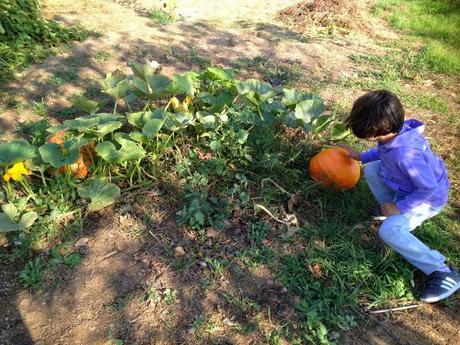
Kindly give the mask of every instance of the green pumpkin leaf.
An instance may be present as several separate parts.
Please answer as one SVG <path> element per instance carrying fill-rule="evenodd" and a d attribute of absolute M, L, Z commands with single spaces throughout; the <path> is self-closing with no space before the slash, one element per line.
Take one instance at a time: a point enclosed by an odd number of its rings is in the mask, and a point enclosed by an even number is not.
<path fill-rule="evenodd" d="M 325 129 L 332 121 L 333 120 L 331 116 L 328 116 L 325 115 L 321 116 L 317 117 L 319 118 L 314 119 L 312 123 L 314 132 L 319 132 Z"/>
<path fill-rule="evenodd" d="M 125 80 L 126 76 L 121 72 L 118 70 L 113 73 L 111 72 L 107 73 L 105 79 L 100 82 L 101 85 L 103 90 L 108 90 L 113 88 L 117 86 L 121 81 Z"/>
<path fill-rule="evenodd" d="M 351 131 L 347 128 L 345 124 L 339 123 L 334 125 L 331 131 L 331 140 L 341 140 L 351 134 Z"/>
<path fill-rule="evenodd" d="M 4 144 L 0 144 L 0 166 L 7 166 L 12 165 L 16 163 L 21 162 L 32 159 L 36 156 L 37 149 L 35 146 L 31 145 L 25 141 L 12 141 L 14 142 Z"/>
<path fill-rule="evenodd" d="M 259 80 L 253 79 L 248 79 L 250 80 L 241 81 L 236 84 L 237 89 L 240 95 L 257 95 L 261 99 L 266 99 L 272 97 L 275 93 L 273 88 L 267 83 Z"/>
<path fill-rule="evenodd" d="M 122 123 L 118 121 L 111 121 L 98 126 L 97 125 L 97 129 L 94 131 L 101 137 L 103 137 L 109 133 L 113 132 L 118 129 L 122 127 Z"/>
<path fill-rule="evenodd" d="M 177 113 L 166 113 L 167 116 L 164 123 L 164 127 L 168 130 L 173 131 L 178 131 L 182 129 L 186 128 L 191 124 L 193 120 L 193 116 L 191 113 L 179 112 Z"/>
<path fill-rule="evenodd" d="M 118 186 L 107 182 L 103 179 L 90 178 L 77 188 L 78 195 L 83 198 L 88 198 L 92 200 L 88 206 L 88 211 L 97 211 L 102 209 L 114 203 L 120 194 L 120 190 Z"/>
<path fill-rule="evenodd" d="M 90 132 L 92 127 L 93 127 L 97 126 L 100 122 L 100 118 L 96 116 L 89 116 L 85 117 L 81 117 L 70 120 L 63 121 L 62 128 L 72 130 L 84 133 Z"/>
<path fill-rule="evenodd" d="M 292 111 L 288 111 L 283 118 L 283 121 L 285 125 L 291 128 L 294 128 L 303 127 L 303 121 L 300 120 L 296 118 L 295 113 Z"/>
<path fill-rule="evenodd" d="M 8 232 L 17 231 L 22 229 L 20 225 L 19 224 L 14 222 L 7 216 L 3 213 L 0 213 L 0 233 L 4 233 Z"/>
<path fill-rule="evenodd" d="M 63 147 L 55 143 L 47 143 L 41 146 L 39 149 L 40 154 L 43 161 L 50 164 L 55 168 L 59 168 L 66 165 L 70 165 L 76 162 L 79 156 L 79 147 L 87 144 L 87 141 L 83 139 L 79 139 L 77 140 L 68 140 L 64 142 Z"/>
<path fill-rule="evenodd" d="M 235 95 L 229 92 L 219 92 L 214 96 L 207 93 L 200 94 L 199 98 L 211 106 L 207 107 L 204 108 L 209 112 L 214 113 L 220 113 L 226 105 L 230 107 L 232 103 L 235 98 Z"/>
<path fill-rule="evenodd" d="M 291 106 L 295 105 L 300 102 L 305 100 L 312 99 L 314 95 L 295 90 L 287 89 L 283 89 L 283 93 L 282 103 L 287 106 Z"/>
<path fill-rule="evenodd" d="M 242 145 L 243 144 L 246 142 L 249 135 L 249 132 L 245 130 L 239 130 L 237 133 L 236 138 L 237 136 L 237 142 Z"/>
<path fill-rule="evenodd" d="M 146 96 L 150 93 L 148 84 L 143 80 L 139 78 L 136 77 L 131 81 L 131 85 L 135 94 L 138 96 Z"/>
<path fill-rule="evenodd" d="M 136 112 L 134 113 L 128 113 L 127 116 L 128 123 L 138 128 L 142 128 L 144 124 L 143 117 L 145 112 Z"/>
<path fill-rule="evenodd" d="M 90 119 L 97 118 L 99 119 L 98 125 L 102 125 L 107 123 L 109 122 L 118 121 L 124 117 L 118 114 L 108 113 L 99 113 L 89 116 L 85 117 Z"/>
<path fill-rule="evenodd" d="M 83 96 L 75 96 L 70 98 L 70 100 L 73 106 L 85 112 L 92 114 L 96 112 L 103 105 L 96 101 L 91 100 Z"/>
<path fill-rule="evenodd" d="M 139 143 L 147 143 L 149 138 L 144 134 L 140 132 L 136 131 L 129 133 L 129 137 L 133 140 Z"/>
<path fill-rule="evenodd" d="M 310 130 L 312 125 L 313 120 L 323 113 L 324 107 L 323 101 L 319 96 L 314 96 L 312 99 L 299 102 L 296 106 L 295 111 L 295 115 L 296 119 L 301 120 L 303 123 L 304 129 Z"/>
<path fill-rule="evenodd" d="M 118 133 L 115 135 L 115 139 L 121 146 L 121 148 L 117 150 L 117 149 L 113 143 L 109 141 L 105 141 L 97 145 L 95 149 L 99 156 L 109 163 L 122 163 L 128 161 L 135 161 L 143 158 L 146 153 L 144 149 L 137 143 L 128 139 L 123 137 Z"/>
<path fill-rule="evenodd" d="M 167 114 L 171 114 L 166 112 L 162 109 L 161 108 L 157 108 L 154 112 L 149 111 L 132 113 L 127 114 L 127 118 L 129 123 L 134 126 L 141 129 L 145 126 L 148 121 L 155 119 L 164 120 L 167 116 Z"/>
<path fill-rule="evenodd" d="M 151 138 L 157 135 L 159 132 L 164 123 L 164 120 L 156 119 L 152 119 L 148 121 L 147 121 L 143 128 L 142 129 L 143 134 L 147 135 L 146 136 Z"/>
<path fill-rule="evenodd" d="M 216 115 L 207 113 L 205 112 L 200 112 L 200 111 L 196 113 L 196 116 L 198 120 L 202 125 L 205 129 L 211 129 L 215 128 L 217 124 L 217 120 Z"/>
<path fill-rule="evenodd" d="M 38 217 L 38 213 L 31 211 L 23 214 L 19 222 L 16 222 L 14 218 L 11 218 L 9 214 L 4 213 L 0 213 L 0 233 L 16 231 L 20 230 L 24 230 L 29 227 L 32 226 L 35 221 Z M 12 209 L 8 210 L 12 212 Z M 5 210 L 3 207 L 2 205 L 2 209 Z M 16 213 L 15 216 L 16 218 Z"/>
<path fill-rule="evenodd" d="M 114 73 L 116 74 L 108 73 L 105 79 L 101 81 L 102 91 L 106 93 L 112 97 L 117 100 L 126 95 L 126 94 L 130 88 L 130 84 L 123 74 L 119 72 Z"/>
<path fill-rule="evenodd" d="M 128 64 L 135 76 L 143 80 L 148 80 L 146 79 L 152 76 L 153 76 L 160 65 L 159 64 L 154 62 L 150 63 L 141 64 L 137 62 L 128 62 Z"/>
<path fill-rule="evenodd" d="M 222 146 L 221 142 L 218 140 L 214 140 L 210 142 L 209 147 L 210 147 L 212 151 L 216 152 L 220 150 Z"/>
<path fill-rule="evenodd" d="M 18 211 L 15 205 L 11 203 L 7 203 L 9 204 L 3 204 L 1 207 L 2 210 L 4 214 L 10 218 L 13 222 L 15 220 L 18 214 Z"/>
<path fill-rule="evenodd" d="M 190 96 L 194 96 L 195 92 L 194 81 L 192 75 L 188 74 L 184 74 L 180 75 L 174 75 L 172 78 L 172 82 L 169 88 L 170 92 L 176 95 L 185 94 Z"/>
<path fill-rule="evenodd" d="M 172 95 L 171 94 L 171 93 L 168 89 L 171 83 L 171 81 L 167 76 L 155 74 L 155 75 L 150 76 L 147 78 L 147 82 L 150 88 L 151 92 L 152 93 L 149 93 L 153 99 L 157 99 Z"/>
<path fill-rule="evenodd" d="M 204 76 L 209 79 L 214 81 L 217 80 L 224 80 L 229 81 L 234 80 L 235 75 L 235 71 L 232 69 L 226 69 L 215 67 L 208 67 L 204 73 Z"/>
<path fill-rule="evenodd" d="M 38 217 L 38 214 L 35 212 L 33 210 L 22 215 L 19 223 L 22 228 L 25 229 L 32 226 Z"/>

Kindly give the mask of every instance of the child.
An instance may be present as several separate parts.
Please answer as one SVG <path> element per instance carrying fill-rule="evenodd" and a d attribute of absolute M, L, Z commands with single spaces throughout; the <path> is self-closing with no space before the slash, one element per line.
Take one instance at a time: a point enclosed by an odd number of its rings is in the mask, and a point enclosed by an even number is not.
<path fill-rule="evenodd" d="M 423 136 L 424 124 L 414 119 L 404 121 L 404 110 L 397 96 L 385 89 L 367 93 L 356 100 L 347 121 L 347 125 L 358 138 L 377 142 L 377 146 L 365 152 L 359 153 L 349 147 L 345 147 L 349 152 L 350 157 L 363 163 L 367 163 L 364 170 L 365 178 L 373 194 L 380 206 L 381 213 L 386 217 L 379 230 L 379 237 L 413 265 L 428 275 L 427 285 L 420 297 L 423 302 L 432 303 L 445 299 L 460 288 L 460 274 L 452 267 L 446 265 L 444 256 L 437 251 L 429 248 L 410 232 L 424 221 L 440 213 L 447 202 L 449 184 L 446 170 L 442 161 L 431 152 L 428 142 Z"/>

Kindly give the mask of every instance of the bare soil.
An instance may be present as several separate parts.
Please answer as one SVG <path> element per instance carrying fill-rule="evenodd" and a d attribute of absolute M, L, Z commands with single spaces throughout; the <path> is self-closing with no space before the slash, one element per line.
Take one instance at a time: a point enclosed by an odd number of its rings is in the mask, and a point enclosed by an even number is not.
<path fill-rule="evenodd" d="M 160 190 L 147 191 L 131 200 L 124 198 L 117 212 L 110 210 L 86 219 L 80 239 L 84 238 L 85 245 L 70 248 L 86 256 L 83 263 L 75 269 L 48 271 L 42 293 L 32 294 L 18 285 L 18 264 L 2 265 L 0 272 L 0 344 L 86 344 L 109 344 L 118 339 L 123 339 L 125 344 L 264 344 L 269 342 L 264 336 L 288 323 L 296 323 L 297 317 L 293 306 L 297 300 L 273 276 L 267 268 L 246 269 L 234 256 L 243 244 L 245 228 L 244 217 L 237 216 L 215 237 L 197 238 L 175 222 L 176 204 L 174 187 L 166 186 Z M 296 5 L 297 1 L 245 1 L 237 6 L 235 1 L 226 0 L 217 2 L 182 0 L 176 1 L 181 20 L 161 27 L 147 17 L 149 1 L 69 0 L 45 0 L 43 9 L 46 16 L 67 24 L 79 24 L 88 29 L 98 31 L 100 35 L 62 49 L 59 53 L 17 75 L 1 94 L 0 103 L 4 108 L 0 120 L 0 140 L 10 140 L 19 122 L 40 119 L 33 111 L 32 102 L 45 102 L 50 120 L 59 121 L 69 117 L 63 110 L 70 106 L 69 97 L 80 92 L 95 96 L 99 89 L 96 81 L 110 71 L 127 68 L 126 61 L 158 60 L 167 74 L 205 66 L 209 64 L 231 66 L 239 58 L 263 57 L 276 65 L 299 65 L 307 80 L 335 79 L 357 73 L 358 68 L 351 58 L 355 54 L 381 53 L 383 49 L 377 43 L 380 37 L 398 37 L 377 20 L 370 18 L 374 32 L 371 38 L 366 32 L 354 32 L 342 37 L 311 38 L 287 27 L 274 19 L 281 10 Z M 358 328 L 339 340 L 339 344 L 387 344 L 448 345 L 460 343 L 460 300 L 457 296 L 450 305 L 421 305 L 416 309 L 363 318 Z M 216 277 L 208 262 L 187 260 L 197 256 L 229 259 L 228 270 L 221 276 Z M 446 133 L 445 155 L 456 154 L 449 149 L 456 146 L 457 133 Z M 52 82 L 52 76 L 67 73 L 76 77 L 60 85 Z M 327 87 L 321 92 L 326 101 L 337 101 L 336 96 Z M 173 249 L 181 245 L 187 254 L 183 257 L 176 257 Z M 166 298 L 173 290 L 177 298 L 170 300 Z M 149 288 L 153 288 L 157 295 L 148 297 Z M 259 328 L 254 331 L 252 321 L 257 319 Z"/>

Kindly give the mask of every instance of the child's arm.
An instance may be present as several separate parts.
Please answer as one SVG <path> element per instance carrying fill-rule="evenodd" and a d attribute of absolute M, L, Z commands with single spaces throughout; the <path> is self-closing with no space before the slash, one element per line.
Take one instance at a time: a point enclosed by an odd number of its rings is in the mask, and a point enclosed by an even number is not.
<path fill-rule="evenodd" d="M 378 151 L 376 147 L 373 148 L 367 151 L 360 153 L 360 160 L 362 163 L 366 163 L 377 160 L 379 159 L 378 155 Z"/>
<path fill-rule="evenodd" d="M 365 163 L 379 159 L 378 156 L 378 152 L 377 148 L 373 148 L 367 151 L 363 152 L 358 152 L 348 145 L 342 144 L 338 145 L 347 150 L 349 154 L 349 157 L 355 160 Z"/>
<path fill-rule="evenodd" d="M 401 158 L 398 163 L 400 168 L 411 180 L 415 188 L 414 192 L 408 195 L 402 200 L 396 203 L 397 206 L 401 213 L 405 213 L 410 210 L 422 204 L 437 191 L 438 184 L 433 172 L 432 167 L 427 164 L 423 156 L 420 152 L 412 151 L 412 150 L 408 153 L 401 153 Z"/>

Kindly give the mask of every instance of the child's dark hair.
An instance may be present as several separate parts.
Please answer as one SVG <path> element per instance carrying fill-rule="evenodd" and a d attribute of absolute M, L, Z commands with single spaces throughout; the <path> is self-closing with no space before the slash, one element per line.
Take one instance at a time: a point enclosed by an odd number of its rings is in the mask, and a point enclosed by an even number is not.
<path fill-rule="evenodd" d="M 385 90 L 376 90 L 367 93 L 357 99 L 354 103 L 350 114 L 346 121 L 347 127 L 351 129 L 355 136 L 362 139 L 385 135 L 392 133 L 398 133 L 402 128 L 404 120 L 404 109 L 400 101 L 396 95 L 389 91 Z"/>

